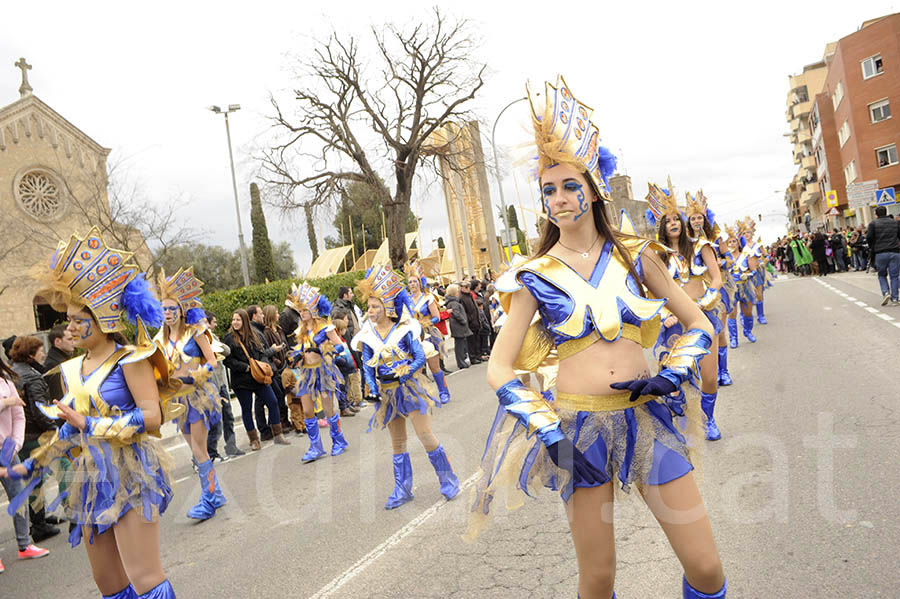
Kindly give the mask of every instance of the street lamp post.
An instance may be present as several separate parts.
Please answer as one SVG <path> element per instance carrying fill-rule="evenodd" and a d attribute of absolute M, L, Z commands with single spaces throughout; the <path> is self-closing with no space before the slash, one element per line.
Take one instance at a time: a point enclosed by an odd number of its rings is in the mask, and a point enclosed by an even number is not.
<path fill-rule="evenodd" d="M 491 140 L 495 167 L 495 177 L 497 181 L 500 194 L 500 198 L 502 211 L 502 216 L 506 231 L 509 260 L 512 256 L 512 246 L 508 216 L 502 184 L 502 178 L 500 175 L 495 138 L 497 125 L 500 118 L 505 111 L 516 103 L 527 100 L 525 96 L 511 102 L 503 108 L 497 116 L 493 124 Z"/>
<path fill-rule="evenodd" d="M 226 131 L 233 188 L 234 198 L 237 220 L 239 242 L 240 250 L 242 273 L 245 286 L 249 286 L 250 282 L 247 253 L 242 228 L 237 189 L 229 122 L 228 117 L 229 113 L 234 112 L 240 109 L 240 104 L 229 104 L 225 110 L 215 105 L 209 106 L 208 109 L 216 114 L 224 114 Z"/>

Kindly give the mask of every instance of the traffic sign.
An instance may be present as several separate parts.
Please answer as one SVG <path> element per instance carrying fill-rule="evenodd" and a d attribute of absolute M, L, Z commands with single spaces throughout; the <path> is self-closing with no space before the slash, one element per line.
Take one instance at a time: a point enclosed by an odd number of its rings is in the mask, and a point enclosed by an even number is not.
<path fill-rule="evenodd" d="M 839 216 L 840 213 L 836 207 L 832 207 L 826 214 L 829 216 Z"/>
<path fill-rule="evenodd" d="M 835 207 L 839 205 L 839 199 L 836 190 L 830 190 L 825 193 L 827 207 Z"/>
<path fill-rule="evenodd" d="M 877 179 L 863 182 L 847 184 L 846 189 L 848 197 L 848 207 L 852 209 L 859 208 L 863 208 L 871 205 L 875 203 L 875 193 L 878 188 L 878 184 Z"/>
<path fill-rule="evenodd" d="M 894 188 L 890 187 L 876 190 L 876 205 L 881 206 L 896 204 L 896 196 Z"/>

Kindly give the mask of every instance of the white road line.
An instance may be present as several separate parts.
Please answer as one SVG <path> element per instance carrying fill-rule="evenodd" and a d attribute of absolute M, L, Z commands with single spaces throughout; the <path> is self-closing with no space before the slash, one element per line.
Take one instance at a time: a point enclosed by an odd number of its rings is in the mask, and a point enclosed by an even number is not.
<path fill-rule="evenodd" d="M 395 546 L 421 526 L 435 514 L 443 506 L 448 503 L 444 500 L 440 500 L 427 509 L 359 560 L 352 566 L 318 591 L 309 599 L 323 599 L 331 596 L 368 567 L 382 555 Z M 476 472 L 461 485 L 459 498 L 467 488 L 473 484 L 479 473 Z"/>
<path fill-rule="evenodd" d="M 856 304 L 857 305 L 861 307 L 866 307 L 867 305 L 866 303 L 861 301 L 857 301 Z"/>
<path fill-rule="evenodd" d="M 878 317 L 886 321 L 892 321 L 895 319 L 894 318 L 886 314 L 879 314 Z"/>
<path fill-rule="evenodd" d="M 858 298 L 847 296 L 846 299 L 851 302 L 856 302 Z"/>
<path fill-rule="evenodd" d="M 880 314 L 880 312 L 876 309 L 870 306 L 866 306 L 868 307 L 863 308 L 867 311 L 873 314 Z"/>
<path fill-rule="evenodd" d="M 893 322 L 892 324 L 896 327 L 900 328 L 900 322 Z"/>

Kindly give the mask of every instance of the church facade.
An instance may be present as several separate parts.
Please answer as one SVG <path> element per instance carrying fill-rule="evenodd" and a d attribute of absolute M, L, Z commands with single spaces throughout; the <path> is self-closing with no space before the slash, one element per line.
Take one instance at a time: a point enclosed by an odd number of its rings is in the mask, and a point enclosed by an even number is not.
<path fill-rule="evenodd" d="M 90 228 L 98 211 L 109 210 L 107 191 L 107 160 L 110 150 L 100 145 L 33 94 L 27 78 L 28 64 L 22 59 L 15 65 L 23 71 L 19 99 L 0 109 L 0 271 L 0 337 L 27 334 L 51 327 L 60 316 L 35 303 L 35 285 L 28 276 L 29 269 L 40 261 L 48 260 L 58 241 L 76 232 L 82 235 Z"/>

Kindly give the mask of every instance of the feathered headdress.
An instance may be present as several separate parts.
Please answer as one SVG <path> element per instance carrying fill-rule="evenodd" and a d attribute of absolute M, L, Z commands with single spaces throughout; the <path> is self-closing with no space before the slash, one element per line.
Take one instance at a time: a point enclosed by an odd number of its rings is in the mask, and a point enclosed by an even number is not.
<path fill-rule="evenodd" d="M 555 86 L 545 81 L 544 107 L 535 107 L 539 94 L 532 93 L 530 86 L 525 85 L 530 104 L 538 157 L 537 175 L 539 179 L 547 168 L 560 164 L 567 164 L 588 175 L 600 198 L 605 201 L 611 201 L 608 184 L 608 179 L 616 170 L 616 157 L 606 148 L 599 145 L 599 130 L 590 120 L 593 110 L 575 99 L 562 76 L 558 76 Z"/>
<path fill-rule="evenodd" d="M 357 293 L 364 301 L 371 297 L 377 298 L 384 304 L 386 313 L 390 317 L 396 318 L 400 316 L 404 305 L 411 304 L 400 276 L 390 268 L 390 264 L 381 266 L 373 266 L 367 271 L 366 278 L 360 281 L 357 286 Z"/>
<path fill-rule="evenodd" d="M 313 287 L 307 282 L 304 282 L 300 285 L 292 284 L 288 297 L 285 301 L 285 305 L 292 308 L 298 312 L 308 309 L 314 318 L 330 316 L 332 310 L 332 306 L 328 299 L 320 293 L 319 288 Z"/>
<path fill-rule="evenodd" d="M 672 214 L 681 216 L 681 212 L 677 205 L 673 186 L 670 178 L 667 179 L 668 189 L 660 188 L 656 183 L 648 183 L 648 193 L 646 197 L 649 207 L 645 214 L 648 221 L 652 226 L 656 227 L 663 217 Z"/>
<path fill-rule="evenodd" d="M 408 280 L 414 278 L 418 280 L 423 291 L 427 288 L 428 285 L 424 270 L 421 264 L 418 260 L 411 260 L 404 265 L 404 272 Z"/>
<path fill-rule="evenodd" d="M 132 261 L 133 253 L 108 247 L 103 240 L 97 227 L 92 227 L 86 237 L 82 238 L 73 233 L 68 242 L 60 242 L 49 263 L 49 268 L 38 266 L 33 275 L 42 285 L 36 293 L 58 311 L 65 311 L 68 303 L 84 304 L 98 322 L 101 330 L 105 333 L 125 330 L 120 318 L 123 313 L 134 323 L 140 318 L 145 323 L 158 327 L 162 322 L 162 310 L 159 302 L 154 296 L 144 275 Z"/>
<path fill-rule="evenodd" d="M 170 299 L 176 301 L 180 307 L 185 319 L 186 324 L 195 324 L 205 317 L 205 312 L 199 298 L 202 293 L 203 282 L 196 278 L 193 273 L 193 266 L 186 269 L 181 268 L 171 277 L 166 276 L 165 271 L 161 269 L 157 277 L 157 284 L 159 292 L 160 300 Z"/>
<path fill-rule="evenodd" d="M 740 234 L 738 229 L 737 224 L 731 226 L 727 225 L 725 226 L 726 240 L 731 239 L 735 239 L 739 241 L 740 239 Z"/>
<path fill-rule="evenodd" d="M 711 226 L 715 226 L 715 215 L 708 205 L 708 201 L 701 188 L 695 196 L 691 196 L 690 192 L 686 192 L 687 206 L 687 214 L 688 218 L 695 214 L 700 214 L 704 215 Z"/>

